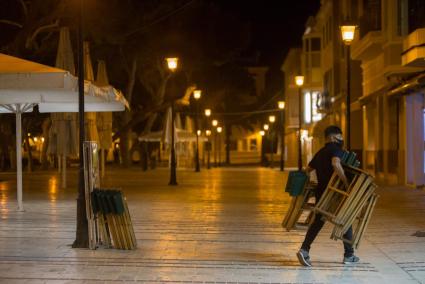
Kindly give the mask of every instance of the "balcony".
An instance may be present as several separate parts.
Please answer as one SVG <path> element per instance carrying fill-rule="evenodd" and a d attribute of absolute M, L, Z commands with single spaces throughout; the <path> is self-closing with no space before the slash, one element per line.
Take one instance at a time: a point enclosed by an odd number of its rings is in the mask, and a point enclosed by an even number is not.
<path fill-rule="evenodd" d="M 381 14 L 380 1 L 373 1 L 369 3 L 369 7 L 365 10 L 365 14 L 359 18 L 359 40 L 353 42 L 352 47 L 352 58 L 356 60 L 360 60 L 365 61 L 375 57 L 382 51 L 382 46 L 384 39 L 382 32 L 381 19 Z"/>
<path fill-rule="evenodd" d="M 425 28 L 419 28 L 414 31 L 405 38 L 403 42 L 402 63 L 403 66 L 418 67 L 425 67 Z"/>

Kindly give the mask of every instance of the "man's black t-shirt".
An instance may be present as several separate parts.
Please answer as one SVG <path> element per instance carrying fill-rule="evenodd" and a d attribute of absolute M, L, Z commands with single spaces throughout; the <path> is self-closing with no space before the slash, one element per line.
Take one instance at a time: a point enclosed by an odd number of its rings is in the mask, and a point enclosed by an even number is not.
<path fill-rule="evenodd" d="M 329 181 L 332 175 L 334 170 L 332 164 L 332 158 L 335 157 L 342 158 L 343 152 L 341 147 L 338 143 L 330 142 L 325 144 L 325 146 L 318 151 L 310 162 L 308 166 L 316 171 L 317 178 L 318 180 L 317 193 L 320 198 L 326 188 Z"/>

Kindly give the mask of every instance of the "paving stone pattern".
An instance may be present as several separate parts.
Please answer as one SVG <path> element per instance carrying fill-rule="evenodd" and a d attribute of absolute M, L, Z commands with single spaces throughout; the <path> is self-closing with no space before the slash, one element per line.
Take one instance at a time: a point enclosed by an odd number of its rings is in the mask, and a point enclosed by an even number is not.
<path fill-rule="evenodd" d="M 25 212 L 16 212 L 15 191 L 16 185 L 14 173 L 0 173 L 0 283 L 223 283 L 425 283 L 425 238 L 413 235 L 418 231 L 425 231 L 425 192 L 404 187 L 381 187 L 378 191 L 381 196 L 365 237 L 357 254 L 362 259 L 357 265 L 345 265 L 341 263 L 343 250 L 341 243 L 329 239 L 331 226 L 326 225 L 311 249 L 313 268 L 300 267 L 295 255 L 303 239 L 304 231 L 285 232 L 280 225 L 289 204 L 289 197 L 283 190 L 286 174 L 272 169 L 203 169 L 200 174 L 186 169 L 178 172 L 179 187 L 168 187 L 168 171 L 164 169 L 144 172 L 137 168 L 125 169 L 112 168 L 108 172 L 101 186 L 122 188 L 127 198 L 138 243 L 138 249 L 133 251 L 72 249 L 70 246 L 75 238 L 77 177 L 76 171 L 69 171 L 68 189 L 60 189 L 58 173 L 52 172 L 37 172 L 24 174 L 24 200 Z"/>

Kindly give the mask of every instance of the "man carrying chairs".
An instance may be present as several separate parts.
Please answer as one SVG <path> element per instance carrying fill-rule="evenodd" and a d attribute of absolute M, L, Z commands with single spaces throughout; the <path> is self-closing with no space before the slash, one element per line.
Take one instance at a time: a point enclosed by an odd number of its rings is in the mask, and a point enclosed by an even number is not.
<path fill-rule="evenodd" d="M 318 183 L 315 193 L 316 203 L 317 204 L 324 192 L 334 172 L 336 173 L 343 182 L 346 188 L 348 188 L 348 182 L 341 164 L 341 159 L 343 155 L 343 141 L 342 132 L 340 128 L 336 126 L 330 126 L 325 129 L 326 144 L 318 151 L 310 162 L 306 170 L 308 174 L 312 171 L 316 171 Z M 309 254 L 310 247 L 313 242 L 325 223 L 322 219 L 322 215 L 316 213 L 315 219 L 308 229 L 303 243 L 300 249 L 297 253 L 297 256 L 301 264 L 305 266 L 311 266 L 311 262 Z M 344 241 L 344 252 L 343 263 L 347 264 L 359 262 L 359 258 L 354 255 L 354 250 L 352 246 Z M 353 232 L 351 226 L 344 235 L 344 239 L 351 241 L 353 237 Z"/>

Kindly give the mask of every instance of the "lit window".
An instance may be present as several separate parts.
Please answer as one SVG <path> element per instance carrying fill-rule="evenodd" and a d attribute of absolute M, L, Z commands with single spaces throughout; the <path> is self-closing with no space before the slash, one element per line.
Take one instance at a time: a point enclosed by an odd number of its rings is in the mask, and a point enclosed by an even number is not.
<path fill-rule="evenodd" d="M 304 95 L 304 122 L 306 123 L 310 123 L 311 121 L 311 106 L 312 108 L 311 100 L 311 96 L 310 92 L 306 92 Z"/>

